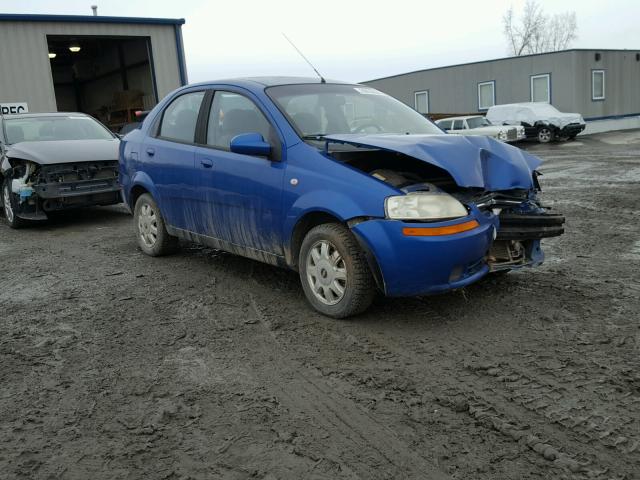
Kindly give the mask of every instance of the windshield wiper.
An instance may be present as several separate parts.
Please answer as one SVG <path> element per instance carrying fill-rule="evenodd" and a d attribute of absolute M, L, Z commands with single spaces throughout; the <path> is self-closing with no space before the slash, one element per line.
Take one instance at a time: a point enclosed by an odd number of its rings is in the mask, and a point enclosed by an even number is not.
<path fill-rule="evenodd" d="M 322 140 L 328 134 L 317 133 L 319 134 L 310 134 L 302 136 L 302 139 L 305 140 Z"/>

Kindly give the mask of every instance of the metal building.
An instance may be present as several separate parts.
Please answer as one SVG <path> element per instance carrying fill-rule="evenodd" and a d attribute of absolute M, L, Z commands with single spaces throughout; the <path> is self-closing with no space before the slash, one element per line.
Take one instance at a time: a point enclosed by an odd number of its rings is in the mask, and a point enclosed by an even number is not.
<path fill-rule="evenodd" d="M 131 120 L 134 110 L 151 108 L 169 92 L 187 83 L 187 78 L 181 28 L 184 19 L 168 19 L 96 16 L 0 14 L 0 108 L 4 114 L 24 112 L 80 111 L 93 115 L 114 130 Z"/>
<path fill-rule="evenodd" d="M 396 98 L 426 114 L 437 114 L 485 112 L 491 105 L 535 101 L 550 102 L 561 111 L 582 113 L 586 120 L 595 120 L 640 115 L 640 50 L 598 50 L 573 49 L 563 51 L 514 57 L 422 70 L 363 82 Z"/>

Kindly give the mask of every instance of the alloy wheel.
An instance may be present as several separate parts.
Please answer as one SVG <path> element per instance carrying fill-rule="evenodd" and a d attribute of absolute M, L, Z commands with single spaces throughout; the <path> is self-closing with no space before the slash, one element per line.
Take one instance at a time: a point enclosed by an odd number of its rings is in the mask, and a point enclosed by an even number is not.
<path fill-rule="evenodd" d="M 544 128 L 540 130 L 538 134 L 538 138 L 540 142 L 547 143 L 551 141 L 552 135 L 551 130 L 547 128 Z"/>
<path fill-rule="evenodd" d="M 311 247 L 307 255 L 306 262 L 306 268 L 307 280 L 315 297 L 321 302 L 326 305 L 335 305 L 344 297 L 347 283 L 347 273 L 345 261 L 340 253 L 337 249 L 331 242 L 324 240 L 320 240 Z"/>

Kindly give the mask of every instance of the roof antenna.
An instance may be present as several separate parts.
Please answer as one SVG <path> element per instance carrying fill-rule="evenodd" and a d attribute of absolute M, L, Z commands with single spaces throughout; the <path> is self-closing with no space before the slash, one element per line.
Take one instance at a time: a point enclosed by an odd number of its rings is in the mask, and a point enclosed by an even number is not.
<path fill-rule="evenodd" d="M 324 78 L 318 71 L 314 66 L 305 56 L 296 46 L 287 36 L 283 31 L 282 34 L 284 37 L 299 54 L 314 71 L 320 79 L 321 84 L 322 83 L 326 83 L 326 80 Z"/>

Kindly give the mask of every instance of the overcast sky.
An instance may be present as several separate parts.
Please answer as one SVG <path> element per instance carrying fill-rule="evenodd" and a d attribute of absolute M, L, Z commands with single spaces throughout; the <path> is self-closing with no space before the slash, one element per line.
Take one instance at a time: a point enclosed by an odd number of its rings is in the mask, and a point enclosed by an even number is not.
<path fill-rule="evenodd" d="M 281 35 L 284 31 L 327 78 L 360 81 L 425 68 L 502 57 L 508 52 L 502 31 L 501 15 L 512 4 L 519 11 L 525 0 L 423 0 L 419 1 L 399 0 L 384 2 L 349 0 L 322 0 L 315 2 L 300 0 L 235 0 L 215 1 L 193 0 L 113 0 L 107 1 L 51 0 L 0 0 L 0 13 L 91 14 L 90 6 L 97 2 L 100 15 L 186 18 L 183 32 L 188 73 L 190 82 L 237 76 L 258 75 L 310 75 L 314 74 Z M 580 48 L 617 48 L 640 49 L 640 0 L 541 0 L 544 11 L 550 14 L 568 11 L 577 12 L 579 38 L 572 46 Z"/>

